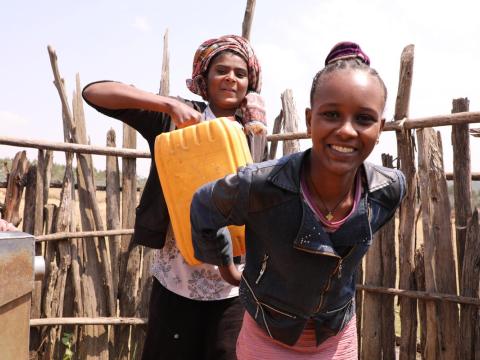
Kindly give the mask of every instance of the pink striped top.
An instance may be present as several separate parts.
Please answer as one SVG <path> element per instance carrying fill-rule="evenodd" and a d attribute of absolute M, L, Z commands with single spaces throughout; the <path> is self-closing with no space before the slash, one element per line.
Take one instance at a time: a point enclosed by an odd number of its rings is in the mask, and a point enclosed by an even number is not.
<path fill-rule="evenodd" d="M 326 218 L 315 203 L 306 183 L 304 175 L 302 173 L 301 184 L 301 192 L 306 202 L 315 214 L 317 218 L 321 223 L 324 227 L 327 232 L 333 232 L 346 222 L 349 217 L 353 214 L 357 207 L 362 193 L 362 185 L 361 176 L 357 173 L 355 181 L 355 186 L 354 203 L 350 212 L 344 218 L 337 221 L 330 221 L 326 219 Z"/>
<path fill-rule="evenodd" d="M 246 311 L 245 313 L 242 327 L 238 337 L 236 351 L 238 360 L 308 360 L 349 360 L 358 359 L 357 340 L 356 319 L 355 315 L 343 329 L 335 336 L 329 338 L 316 347 L 315 329 L 305 329 L 297 342 L 294 346 L 289 346 L 284 344 L 269 337 L 267 333 L 263 331 Z"/>

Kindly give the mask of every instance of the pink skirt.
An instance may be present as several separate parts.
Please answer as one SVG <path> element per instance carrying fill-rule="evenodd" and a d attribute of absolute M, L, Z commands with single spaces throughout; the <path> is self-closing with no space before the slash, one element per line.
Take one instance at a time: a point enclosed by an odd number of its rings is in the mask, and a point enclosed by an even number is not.
<path fill-rule="evenodd" d="M 341 332 L 335 336 L 329 338 L 317 347 L 314 329 L 305 329 L 297 342 L 294 346 L 288 346 L 271 338 L 260 328 L 249 314 L 245 312 L 242 327 L 238 337 L 236 351 L 238 360 L 266 360 L 271 359 L 280 360 L 284 359 L 293 360 L 328 360 L 358 360 L 356 321 L 355 314 L 353 317 Z"/>

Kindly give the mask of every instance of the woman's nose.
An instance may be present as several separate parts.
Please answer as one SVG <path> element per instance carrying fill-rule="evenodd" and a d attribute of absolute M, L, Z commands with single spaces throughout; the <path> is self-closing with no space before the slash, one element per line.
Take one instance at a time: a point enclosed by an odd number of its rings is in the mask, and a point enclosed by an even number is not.
<path fill-rule="evenodd" d="M 353 137 L 357 136 L 357 132 L 351 119 L 345 119 L 345 120 L 341 125 L 341 126 L 337 131 L 340 136 L 348 138 L 349 137 Z"/>
<path fill-rule="evenodd" d="M 226 77 L 225 77 L 227 81 L 232 81 L 232 82 L 236 80 L 236 79 L 235 75 L 233 71 L 226 73 Z"/>

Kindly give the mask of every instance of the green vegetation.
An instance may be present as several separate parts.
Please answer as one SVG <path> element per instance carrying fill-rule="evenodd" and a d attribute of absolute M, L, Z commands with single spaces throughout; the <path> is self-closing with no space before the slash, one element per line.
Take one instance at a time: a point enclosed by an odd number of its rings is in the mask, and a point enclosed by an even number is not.
<path fill-rule="evenodd" d="M 64 177 L 65 169 L 65 165 L 61 164 L 53 163 L 51 171 L 51 182 L 62 182 Z M 11 170 L 12 159 L 6 158 L 0 158 L 0 182 L 6 181 L 6 167 Z M 96 185 L 105 185 L 106 172 L 103 170 L 98 170 L 94 168 L 94 172 L 95 182 Z M 142 187 L 145 183 L 146 179 L 141 177 L 137 177 L 138 186 Z M 36 159 L 31 163 L 36 165 Z M 74 175 L 76 179 L 76 173 L 74 170 Z"/>
<path fill-rule="evenodd" d="M 480 182 L 478 181 L 473 181 L 472 184 L 472 205 L 475 207 L 480 208 Z M 454 204 L 454 187 L 453 181 L 448 181 L 448 192 L 450 203 L 450 204 Z"/>
<path fill-rule="evenodd" d="M 63 357 L 63 360 L 69 360 L 73 359 L 74 352 L 72 351 L 73 341 L 73 334 L 71 333 L 66 333 L 66 331 L 63 335 L 62 340 L 62 342 L 66 349 Z"/>

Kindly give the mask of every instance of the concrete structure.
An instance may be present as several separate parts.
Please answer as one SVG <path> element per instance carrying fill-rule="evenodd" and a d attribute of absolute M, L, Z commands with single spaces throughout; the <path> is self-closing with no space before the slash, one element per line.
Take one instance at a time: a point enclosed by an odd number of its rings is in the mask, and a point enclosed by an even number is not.
<path fill-rule="evenodd" d="M 29 330 L 30 308 L 35 272 L 35 239 L 32 235 L 20 232 L 0 232 L 0 358 L 5 360 L 14 359 L 28 359 L 29 347 Z M 42 273 L 41 259 L 39 269 Z"/>

